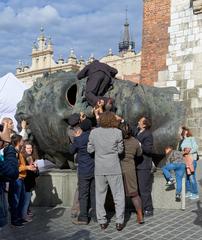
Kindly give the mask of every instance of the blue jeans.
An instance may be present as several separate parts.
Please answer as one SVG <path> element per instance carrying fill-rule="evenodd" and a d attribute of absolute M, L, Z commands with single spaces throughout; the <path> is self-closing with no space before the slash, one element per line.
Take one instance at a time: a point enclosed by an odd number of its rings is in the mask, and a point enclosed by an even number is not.
<path fill-rule="evenodd" d="M 5 184 L 4 182 L 0 182 L 0 228 L 6 225 L 7 223 L 8 212 L 7 209 L 7 201 L 5 193 Z"/>
<path fill-rule="evenodd" d="M 192 175 L 187 175 L 186 180 L 186 192 L 190 192 L 194 194 L 198 194 L 198 188 L 196 179 L 196 175 L 197 161 L 195 160 L 193 161 L 194 169 L 194 174 Z"/>
<path fill-rule="evenodd" d="M 179 194 L 181 193 L 182 189 L 182 181 L 185 171 L 185 164 L 183 163 L 168 163 L 170 164 L 166 164 L 162 169 L 164 176 L 168 182 L 172 177 L 172 176 L 170 172 L 172 170 L 174 170 L 176 178 L 176 193 Z"/>
<path fill-rule="evenodd" d="M 27 218 L 27 214 L 31 199 L 31 191 L 29 192 L 25 192 L 24 205 L 23 203 L 22 214 L 22 218 L 25 219 Z"/>
<path fill-rule="evenodd" d="M 18 219 L 21 219 L 22 217 L 22 211 L 24 202 L 25 194 L 25 189 L 24 180 L 20 179 L 16 179 L 18 180 L 12 181 L 9 184 L 9 200 L 11 216 L 11 223 L 14 223 L 18 221 Z"/>

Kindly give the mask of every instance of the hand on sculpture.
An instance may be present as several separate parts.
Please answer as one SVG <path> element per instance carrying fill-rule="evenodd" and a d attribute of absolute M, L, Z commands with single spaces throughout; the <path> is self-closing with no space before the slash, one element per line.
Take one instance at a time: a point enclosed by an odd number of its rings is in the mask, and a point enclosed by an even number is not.
<path fill-rule="evenodd" d="M 96 106 L 97 104 L 97 107 L 103 108 L 105 103 L 103 99 L 100 99 L 98 100 Z"/>
<path fill-rule="evenodd" d="M 121 117 L 117 115 L 115 115 L 117 121 L 120 121 L 118 122 L 123 123 L 124 121 L 125 120 Z"/>
<path fill-rule="evenodd" d="M 103 114 L 103 109 L 99 107 L 96 108 L 95 106 L 93 109 L 93 112 L 97 120 L 99 119 L 99 116 L 102 112 Z"/>
<path fill-rule="evenodd" d="M 22 129 L 26 129 L 27 127 L 27 122 L 24 120 L 22 120 L 21 125 Z"/>
<path fill-rule="evenodd" d="M 80 112 L 80 119 L 81 123 L 85 118 L 86 120 L 86 114 L 84 112 Z"/>

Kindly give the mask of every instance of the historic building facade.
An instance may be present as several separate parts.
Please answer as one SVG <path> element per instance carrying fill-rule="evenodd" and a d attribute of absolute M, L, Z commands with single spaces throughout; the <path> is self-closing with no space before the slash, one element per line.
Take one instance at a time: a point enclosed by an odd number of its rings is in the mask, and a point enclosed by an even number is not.
<path fill-rule="evenodd" d="M 93 55 L 86 61 L 83 59 L 77 59 L 77 58 L 72 48 L 69 56 L 66 62 L 61 56 L 57 61 L 54 60 L 53 55 L 53 45 L 50 39 L 46 39 L 42 28 L 41 33 L 37 40 L 37 43 L 34 43 L 32 50 L 32 62 L 31 66 L 24 66 L 20 63 L 16 70 L 16 77 L 28 86 L 32 86 L 33 83 L 37 78 L 42 76 L 44 72 L 52 73 L 60 70 L 67 71 L 74 71 L 76 72 L 80 70 L 93 59 Z M 128 21 L 126 16 L 124 27 L 123 41 L 119 42 L 119 54 L 115 55 L 113 54 L 110 48 L 108 54 L 100 59 L 100 61 L 108 64 L 118 70 L 117 78 L 124 80 L 129 80 L 139 82 L 140 78 L 141 57 L 141 53 L 136 54 L 134 50 L 135 46 L 134 42 L 130 40 L 129 25 Z"/>
<path fill-rule="evenodd" d="M 202 70 L 202 0 L 144 0 L 143 42 L 142 51 L 141 76 L 141 83 L 143 83 L 160 87 L 169 86 L 173 86 L 179 88 L 179 100 L 185 102 L 186 108 L 186 118 L 184 122 L 192 131 L 197 138 L 200 147 L 200 151 L 202 154 Z"/>

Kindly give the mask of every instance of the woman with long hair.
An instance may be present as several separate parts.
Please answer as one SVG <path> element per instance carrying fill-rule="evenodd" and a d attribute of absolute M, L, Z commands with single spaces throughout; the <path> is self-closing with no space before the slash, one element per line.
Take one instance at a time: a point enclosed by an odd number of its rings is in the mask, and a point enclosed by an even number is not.
<path fill-rule="evenodd" d="M 21 152 L 21 153 L 25 160 L 26 166 L 32 166 L 36 169 L 34 171 L 28 169 L 27 172 L 25 179 L 24 177 L 25 191 L 25 197 L 22 211 L 23 219 L 25 219 L 29 221 L 31 221 L 31 218 L 32 214 L 29 208 L 31 200 L 31 194 L 36 184 L 35 179 L 39 174 L 38 168 L 35 162 L 35 161 L 37 158 L 37 154 L 36 150 L 34 146 L 31 142 L 27 141 L 25 141 L 22 147 Z"/>
<path fill-rule="evenodd" d="M 186 183 L 186 197 L 188 197 L 192 200 L 198 199 L 199 198 L 198 189 L 196 178 L 197 159 L 197 154 L 198 146 L 195 139 L 192 134 L 192 133 L 188 127 L 183 126 L 181 130 L 181 140 L 179 144 L 179 149 L 180 151 L 184 151 L 187 147 L 188 148 L 190 149 L 189 154 L 191 155 L 193 163 L 193 170 L 190 174 L 188 173 L 187 172 Z"/>

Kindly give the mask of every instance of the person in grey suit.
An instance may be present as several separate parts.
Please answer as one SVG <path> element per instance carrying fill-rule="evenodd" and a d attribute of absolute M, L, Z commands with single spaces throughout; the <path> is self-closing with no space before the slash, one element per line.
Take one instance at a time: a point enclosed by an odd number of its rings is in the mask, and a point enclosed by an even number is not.
<path fill-rule="evenodd" d="M 95 173 L 96 195 L 96 209 L 97 219 L 102 229 L 106 229 L 108 225 L 106 216 L 106 212 L 104 207 L 108 186 L 109 185 L 112 193 L 115 204 L 116 218 L 116 228 L 119 232 L 123 229 L 124 225 L 125 199 L 124 189 L 123 185 L 122 174 L 120 163 L 119 154 L 123 152 L 123 139 L 121 130 L 117 129 L 118 125 L 115 115 L 113 112 L 106 111 L 100 115 L 100 127 L 93 129 L 90 134 L 89 139 L 88 145 L 87 149 L 89 153 L 95 152 Z"/>

